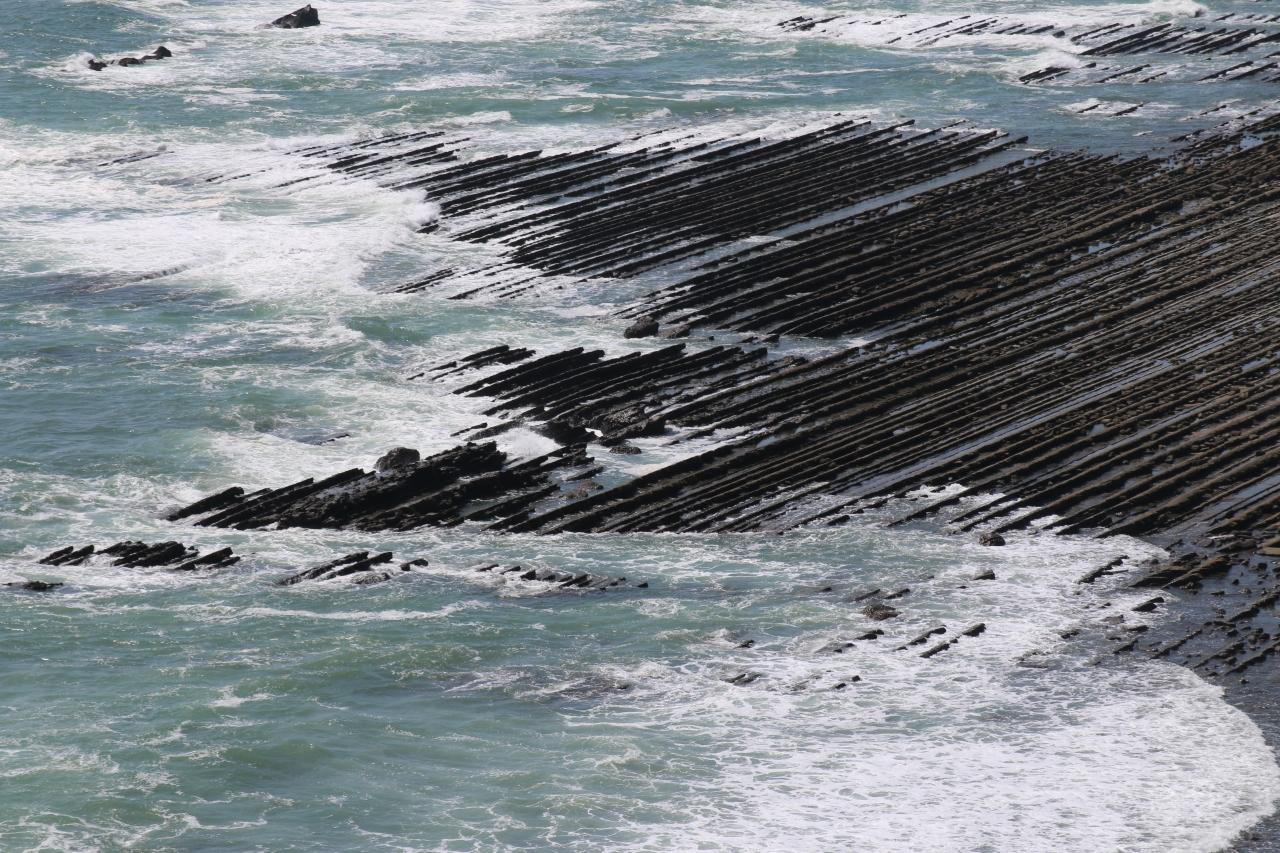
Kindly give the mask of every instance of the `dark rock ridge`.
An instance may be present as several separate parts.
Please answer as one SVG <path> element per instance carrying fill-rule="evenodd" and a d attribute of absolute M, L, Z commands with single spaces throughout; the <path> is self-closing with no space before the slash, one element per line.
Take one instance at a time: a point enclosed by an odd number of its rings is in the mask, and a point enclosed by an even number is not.
<path fill-rule="evenodd" d="M 477 573 L 483 573 L 537 583 L 543 585 L 549 590 L 559 591 L 578 590 L 586 591 L 591 590 L 601 591 L 630 586 L 637 589 L 648 589 L 648 582 L 629 585 L 626 577 L 613 578 L 584 573 L 573 573 L 547 569 L 529 568 L 519 565 L 510 566 L 488 563 L 475 566 L 473 570 Z"/>
<path fill-rule="evenodd" d="M 982 161 L 1017 143 L 1000 132 L 954 128 L 915 130 L 911 122 L 885 127 L 851 119 L 785 139 L 728 139 L 681 146 L 669 143 L 621 154 L 616 146 L 564 155 L 531 158 L 519 155 L 460 164 L 401 185 L 423 188 L 447 216 L 495 210 L 492 224 L 480 224 L 454 236 L 477 241 L 497 241 L 511 249 L 511 262 L 567 276 L 632 276 L 721 247 L 734 240 L 770 232 Z"/>
<path fill-rule="evenodd" d="M 993 503 L 961 524 L 994 526 L 996 536 L 1053 512 L 1065 517 L 1067 530 L 1121 525 L 1117 532 L 1154 534 L 1207 505 L 1202 499 L 1170 499 L 1193 480 L 1203 500 L 1231 485 L 1222 476 L 1196 481 L 1197 457 L 1174 457 L 1213 439 L 1244 465 L 1265 435 L 1271 352 L 1265 344 L 1276 297 L 1267 280 L 1270 186 L 1280 171 L 1274 142 L 1243 148 L 1233 136 L 1197 142 L 1173 161 L 1046 154 L 1032 156 L 911 196 L 911 205 L 883 206 L 835 219 L 706 263 L 683 280 L 642 300 L 635 313 L 767 334 L 876 335 L 875 343 L 809 361 L 767 362 L 728 346 L 691 353 L 674 347 L 610 360 L 577 349 L 529 360 L 459 391 L 498 397 L 503 409 L 608 434 L 601 419 L 620 414 L 623 433 L 675 424 L 752 429 L 748 438 L 512 526 L 537 530 L 746 529 L 775 526 L 786 509 L 819 491 L 849 494 L 843 509 L 786 522 L 785 526 L 840 517 L 841 512 L 924 483 L 966 482 L 969 496 L 1009 488 L 1021 497 Z M 621 275 L 634 270 L 603 260 L 620 242 L 672 245 L 691 234 L 769 233 L 788 203 L 813 213 L 849 199 L 804 194 L 767 207 L 726 203 L 797 170 L 826 188 L 855 172 L 869 191 L 926 178 L 940 168 L 982 161 L 1000 135 L 882 128 L 847 122 L 780 142 L 701 143 L 697 154 L 662 145 L 621 155 L 608 148 L 551 157 L 506 155 L 434 171 L 422 181 L 449 210 L 471 213 L 495 204 L 507 210 L 483 239 L 543 235 L 528 263 Z M 547 207 L 547 195 L 593 185 L 597 195 Z M 635 216 L 640 191 L 661 205 L 665 218 Z M 631 224 L 601 233 L 601 214 L 627 211 Z M 1267 138 L 1276 122 L 1267 118 L 1248 129 L 1253 138 Z M 702 187 L 699 206 L 679 197 L 692 186 Z M 789 495 L 770 508 L 759 501 L 785 489 Z"/>
<path fill-rule="evenodd" d="M 447 527 L 467 521 L 515 521 L 528 517 L 534 504 L 558 493 L 561 487 L 552 474 L 568 476 L 592 470 L 583 446 L 568 447 L 530 460 L 513 462 L 492 442 L 470 443 L 421 459 L 415 450 L 398 448 L 382 458 L 376 472 L 353 468 L 317 481 L 309 478 L 284 487 L 248 492 L 237 486 L 196 502 L 169 515 L 173 519 L 199 516 L 198 525 L 253 530 L 266 527 L 347 528 L 373 531 L 409 529 L 425 525 Z"/>
<path fill-rule="evenodd" d="M 1280 282 L 1273 247 L 1280 230 L 1280 118 L 1259 116 L 1189 137 L 1172 155 L 1124 160 L 1077 153 L 1019 153 L 1002 133 L 843 121 L 782 140 L 746 139 L 616 146 L 545 156 L 540 151 L 444 164 L 442 147 L 408 135 L 306 154 L 397 187 L 425 189 L 448 216 L 469 214 L 463 238 L 505 245 L 513 262 L 459 295 L 524 293 L 541 274 L 625 278 L 661 268 L 670 284 L 638 300 L 623 313 L 675 328 L 727 329 L 742 334 L 834 339 L 830 355 L 770 361 L 764 351 L 689 342 L 610 359 L 579 349 L 529 356 L 457 390 L 497 401 L 489 413 L 540 423 L 579 452 L 587 438 L 624 444 L 629 436 L 733 435 L 728 442 L 625 483 L 550 506 L 534 499 L 487 517 L 497 529 L 540 532 L 773 531 L 832 524 L 923 487 L 963 483 L 965 490 L 922 502 L 901 521 L 922 520 L 946 511 L 957 529 L 1004 537 L 1052 521 L 1057 531 L 1139 535 L 1174 549 L 1174 561 L 1147 571 L 1147 586 L 1207 590 L 1239 605 L 1196 626 L 1162 654 L 1183 661 L 1184 649 L 1203 648 L 1202 671 L 1239 674 L 1280 651 L 1275 574 L 1280 556 L 1280 347 Z M 263 493 L 202 523 L 290 523 L 291 494 Z M 305 524 L 346 527 L 353 519 L 306 509 Z M 400 517 L 396 523 L 455 523 L 464 513 Z M 1122 647 L 1147 652 L 1156 635 L 1133 632 Z"/>
<path fill-rule="evenodd" d="M 962 15 L 884 40 L 884 47 L 919 49 L 955 47 L 956 40 L 968 36 L 1052 37 L 1063 40 L 1063 49 L 1092 60 L 1078 67 L 1052 66 L 1021 76 L 1021 82 L 1090 85 L 1114 83 L 1138 84 L 1175 77 L 1196 81 L 1260 79 L 1270 81 L 1280 80 L 1280 68 L 1274 60 L 1280 35 L 1270 26 L 1280 22 L 1280 14 L 1232 12 L 1215 17 L 1209 25 L 1198 20 L 1199 12 L 1183 21 L 1169 21 L 1145 25 L 1115 22 L 1099 26 L 1050 23 L 1029 23 L 1005 16 Z M 823 17 L 800 16 L 777 23 L 780 29 L 797 34 L 810 33 L 839 37 L 845 28 L 884 26 L 887 34 L 893 27 L 894 19 L 836 15 Z M 1110 57 L 1149 56 L 1153 60 L 1164 58 L 1164 62 L 1148 61 L 1115 65 L 1098 61 Z M 1184 57 L 1192 61 L 1184 68 L 1169 65 L 1168 58 Z M 1214 57 L 1223 57 L 1206 76 L 1202 63 Z"/>
<path fill-rule="evenodd" d="M 1067 530 L 1117 526 L 1117 532 L 1154 534 L 1214 503 L 1176 495 L 1192 482 L 1204 500 L 1232 485 L 1228 478 L 1194 479 L 1197 457 L 1177 456 L 1180 441 L 1190 450 L 1211 437 L 1257 477 L 1267 466 L 1251 454 L 1264 441 L 1273 352 L 1267 345 L 1276 295 L 1267 278 L 1270 192 L 1257 192 L 1280 174 L 1274 142 L 1248 148 L 1221 141 L 1197 146 L 1175 163 L 1053 155 L 1035 157 L 914 196 L 912 206 L 876 208 L 714 261 L 683 282 L 653 295 L 639 310 L 767 334 L 878 334 L 876 343 L 779 370 L 698 398 L 687 411 L 664 412 L 666 422 L 754 428 L 753 437 L 667 468 L 517 526 L 538 530 L 751 529 L 773 526 L 803 498 L 822 492 L 849 492 L 848 508 L 923 484 L 972 483 L 966 496 L 1018 488 L 1020 498 L 998 501 L 962 520 L 963 527 L 994 526 L 998 535 L 1052 513 L 1065 516 Z M 557 372 L 583 355 L 573 350 L 524 363 L 497 381 L 466 392 L 504 396 L 506 382 L 535 365 L 545 376 L 523 393 L 527 402 L 572 411 L 610 392 L 642 397 L 664 376 L 584 387 Z M 769 508 L 759 501 L 786 488 L 789 496 Z"/>
<path fill-rule="evenodd" d="M 271 27 L 288 29 L 309 27 L 321 25 L 318 10 L 309 4 L 286 15 L 281 16 L 270 23 Z"/>
<path fill-rule="evenodd" d="M 45 592 L 54 590 L 63 586 L 63 582 L 50 582 L 38 580 L 27 580 L 16 582 L 7 582 L 3 585 L 7 587 L 30 592 Z"/>
<path fill-rule="evenodd" d="M 366 586 L 388 581 L 399 573 L 411 571 L 415 565 L 426 565 L 426 560 L 416 560 L 403 563 L 395 570 L 380 568 L 393 561 L 393 555 L 390 551 L 372 555 L 367 551 L 358 551 L 337 559 L 290 575 L 277 581 L 276 586 L 291 586 L 302 582 L 334 580 L 340 578 L 349 578 L 355 585 Z"/>
<path fill-rule="evenodd" d="M 63 547 L 52 552 L 39 560 L 40 564 L 54 566 L 82 566 L 96 556 L 110 558 L 110 565 L 125 567 L 164 567 L 171 571 L 207 571 L 228 567 L 239 562 L 240 558 L 234 554 L 231 548 L 222 548 L 203 554 L 194 546 L 188 546 L 176 541 L 169 541 L 152 544 L 128 539 L 97 550 L 94 545 Z"/>
<path fill-rule="evenodd" d="M 420 558 L 404 562 L 393 568 L 394 557 L 392 552 L 371 553 L 367 551 L 357 551 L 340 558 L 294 573 L 276 581 L 276 586 L 292 586 L 300 583 L 325 581 L 345 578 L 356 585 L 365 586 L 385 582 L 397 576 L 429 565 L 428 560 Z M 602 591 L 630 586 L 634 588 L 648 588 L 648 582 L 629 586 L 625 577 L 610 578 L 586 573 L 575 573 L 519 566 L 505 566 L 495 563 L 485 563 L 470 568 L 473 573 L 536 583 L 549 591 Z"/>
<path fill-rule="evenodd" d="M 522 361 L 535 354 L 533 350 L 522 348 L 512 348 L 506 345 L 500 345 L 467 356 L 463 358 L 438 365 L 408 377 L 411 380 L 422 378 L 431 373 L 431 378 L 436 379 L 494 365 L 508 365 Z"/>
<path fill-rule="evenodd" d="M 484 413 L 489 416 L 508 415 L 522 421 L 533 420 L 549 425 L 548 436 L 615 445 L 632 438 L 659 436 L 666 434 L 669 421 L 691 425 L 709 423 L 717 406 L 707 396 L 719 390 L 744 388 L 807 363 L 801 358 L 768 361 L 766 348 L 747 350 L 732 346 L 715 346 L 692 351 L 683 343 L 607 359 L 602 351 L 579 348 L 528 361 L 457 388 L 454 393 L 502 400 Z"/>

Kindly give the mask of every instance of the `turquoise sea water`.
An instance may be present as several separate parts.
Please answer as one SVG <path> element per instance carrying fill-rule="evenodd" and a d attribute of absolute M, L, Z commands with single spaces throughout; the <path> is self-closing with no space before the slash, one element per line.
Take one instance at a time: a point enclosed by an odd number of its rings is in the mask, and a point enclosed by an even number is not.
<path fill-rule="evenodd" d="M 290 153 L 305 144 L 434 127 L 468 136 L 476 153 L 595 144 L 648 131 L 780 133 L 838 112 L 937 123 L 962 117 L 1030 136 L 1029 144 L 1135 153 L 1209 121 L 1182 120 L 1226 98 L 1215 88 L 1151 83 L 1139 112 L 1111 120 L 1071 112 L 1088 98 L 1137 100 L 1129 88 L 1021 87 L 1017 75 L 1072 58 L 1068 45 L 1045 38 L 972 39 L 937 47 L 891 47 L 873 24 L 832 35 L 782 34 L 775 23 L 802 14 L 855 14 L 914 29 L 965 11 L 1068 23 L 1168 20 L 1196 13 L 1193 2 L 1097 4 L 856 4 L 334 0 L 319 5 L 324 26 L 294 33 L 257 27 L 290 9 L 268 1 L 0 2 L 0 581 L 40 578 L 67 582 L 52 595 L 0 591 L 0 850 L 904 850 L 1214 850 L 1273 809 L 1280 773 L 1258 730 L 1207 684 L 1168 664 L 1089 665 L 1094 646 L 1064 644 L 1060 631 L 1100 620 L 1128 600 L 1121 578 L 1081 591 L 1074 579 L 1118 554 L 1155 554 L 1143 543 L 1026 536 L 991 550 L 933 528 L 888 531 L 872 516 L 843 529 L 778 536 L 496 537 L 465 529 L 385 535 L 307 531 L 216 532 L 160 521 L 166 510 L 233 483 L 272 486 L 370 463 L 394 444 L 441 451 L 484 405 L 405 376 L 490 345 L 629 347 L 612 312 L 636 286 L 607 283 L 522 300 L 465 302 L 376 291 L 434 268 L 481 263 L 491 250 L 415 233 L 433 213 L 429 199 L 356 181 L 279 185 L 315 170 Z M 232 570 L 199 578 L 97 564 L 52 570 L 33 561 L 55 547 L 129 538 L 234 546 L 246 559 Z M 271 587 L 282 574 L 359 548 L 430 559 L 429 567 L 380 587 Z M 479 578 L 466 567 L 488 560 L 626 576 L 650 588 L 581 596 Z M 873 628 L 850 597 L 889 586 L 913 590 L 884 638 L 835 656 L 827 645 Z M 938 623 L 957 630 L 981 620 L 988 633 L 928 662 L 894 648 Z M 142 53 L 163 42 L 176 56 L 141 68 L 88 71 L 87 57 Z M 675 457 L 653 440 L 639 457 L 603 457 L 614 481 Z M 514 455 L 542 453 L 548 440 L 520 429 L 499 440 Z M 1256 102 L 1266 91 L 1241 83 L 1230 96 Z M 743 687 L 724 680 L 743 671 L 762 675 Z M 988 567 L 996 582 L 967 582 Z"/>

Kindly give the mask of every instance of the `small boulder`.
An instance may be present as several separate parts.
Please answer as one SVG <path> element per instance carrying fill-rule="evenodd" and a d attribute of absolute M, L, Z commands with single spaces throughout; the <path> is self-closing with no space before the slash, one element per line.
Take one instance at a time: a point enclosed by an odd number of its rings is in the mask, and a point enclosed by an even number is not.
<path fill-rule="evenodd" d="M 156 59 L 160 59 L 172 57 L 173 53 L 168 48 L 163 45 L 159 45 L 151 54 L 148 54 L 147 58 Z"/>
<path fill-rule="evenodd" d="M 134 66 L 143 64 L 141 59 L 134 57 L 123 57 L 116 61 L 116 64 L 122 67 Z"/>
<path fill-rule="evenodd" d="M 763 677 L 763 674 L 758 672 L 746 671 L 725 679 L 730 684 L 738 686 L 743 686 L 751 684 Z"/>
<path fill-rule="evenodd" d="M 989 531 L 982 534 L 978 540 L 978 544 L 985 546 L 1002 546 L 1006 545 L 1006 541 L 1002 535 L 994 531 Z"/>
<path fill-rule="evenodd" d="M 638 319 L 624 331 L 624 337 L 630 339 L 649 337 L 657 335 L 659 331 L 659 322 L 652 316 L 647 315 Z"/>
<path fill-rule="evenodd" d="M 375 470 L 379 473 L 386 473 L 393 470 L 414 465 L 419 462 L 421 457 L 419 451 L 415 449 L 402 447 L 397 447 L 390 450 L 376 461 Z"/>
<path fill-rule="evenodd" d="M 88 62 L 88 67 L 92 70 L 99 71 L 104 69 L 108 66 L 108 62 L 96 59 L 90 59 Z"/>
<path fill-rule="evenodd" d="M 899 615 L 899 611 L 891 606 L 877 603 L 865 607 L 862 612 L 866 617 L 877 621 L 881 621 L 897 617 Z"/>
<path fill-rule="evenodd" d="M 612 409 L 593 418 L 590 422 L 591 426 L 601 431 L 606 438 L 624 439 L 637 437 L 662 435 L 667 429 L 666 419 L 659 415 L 651 415 L 647 407 L 640 402 Z"/>
<path fill-rule="evenodd" d="M 579 500 L 588 497 L 594 493 L 603 490 L 603 486 L 593 481 L 588 481 L 575 488 L 564 493 L 565 498 L 571 500 Z"/>
<path fill-rule="evenodd" d="M 300 28 L 318 26 L 320 22 L 318 11 L 309 4 L 272 21 L 270 26 L 278 28 Z"/>
<path fill-rule="evenodd" d="M 555 419 L 551 419 L 540 425 L 535 427 L 536 431 L 558 443 L 566 446 L 578 444 L 584 444 L 594 440 L 595 436 L 582 426 Z"/>
<path fill-rule="evenodd" d="M 687 324 L 682 324 L 670 327 L 660 333 L 659 337 L 665 339 L 676 339 L 689 337 L 691 333 L 691 327 Z"/>

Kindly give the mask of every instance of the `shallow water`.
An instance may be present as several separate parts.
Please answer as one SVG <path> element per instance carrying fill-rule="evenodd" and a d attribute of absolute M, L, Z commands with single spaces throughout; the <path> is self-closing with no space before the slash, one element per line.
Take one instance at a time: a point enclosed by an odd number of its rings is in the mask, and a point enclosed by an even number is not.
<path fill-rule="evenodd" d="M 1097 93 L 1017 85 L 1017 75 L 1069 55 L 1061 40 L 972 39 L 937 49 L 895 47 L 857 25 L 827 34 L 783 34 L 774 24 L 799 14 L 908 14 L 914 29 L 969 6 L 942 4 L 643 3 L 334 1 L 319 5 L 325 26 L 295 33 L 255 28 L 288 9 L 267 1 L 0 2 L 0 326 L 0 579 L 65 579 L 56 594 L 0 594 L 8 653 L 0 664 L 0 848 L 86 850 L 538 849 L 1213 850 L 1272 810 L 1280 773 L 1256 726 L 1190 673 L 1162 663 L 1091 664 L 1103 646 L 1058 635 L 1125 609 L 1124 577 L 1082 588 L 1075 578 L 1119 554 L 1155 554 L 1141 542 L 1028 536 L 991 550 L 932 528 L 887 530 L 872 516 L 843 529 L 778 536 L 495 537 L 467 530 L 397 534 L 214 531 L 159 521 L 165 510 L 231 484 L 274 485 L 369 463 L 393 444 L 441 451 L 485 406 L 440 384 L 404 381 L 423 368 L 502 342 L 546 351 L 572 344 L 625 350 L 612 310 L 637 288 L 606 283 L 502 302 L 374 292 L 436 268 L 484 264 L 493 251 L 414 231 L 435 214 L 429 200 L 356 181 L 279 185 L 318 170 L 290 153 L 309 143 L 428 126 L 457 132 L 480 152 L 591 144 L 662 130 L 713 135 L 759 129 L 778 134 L 837 112 L 935 123 L 960 117 L 1030 135 L 1030 144 L 1134 152 L 1198 124 L 1181 119 L 1222 99 L 1221 89 L 1169 85 L 1142 93 L 1156 104 L 1120 119 L 1078 116 L 1064 108 Z M 51 570 L 33 561 L 55 547 L 125 538 L 234 546 L 245 562 L 210 578 L 95 565 Z M 377 548 L 432 564 L 381 587 L 272 588 L 271 579 L 351 550 Z M 467 571 L 484 560 L 625 576 L 649 589 L 550 595 Z M 1050 19 L 1157 21 L 1196 10 L 1183 2 L 1099 6 L 993 3 L 977 11 Z M 824 648 L 874 628 L 851 597 L 870 588 L 911 588 L 883 637 L 835 654 Z M 981 621 L 988 630 L 927 661 L 897 646 L 940 624 L 954 634 Z M 85 57 L 143 52 L 161 42 L 177 55 L 141 68 L 89 72 Z M 603 457 L 615 479 L 673 457 L 651 441 L 641 457 Z M 532 456 L 551 444 L 519 429 L 499 437 L 504 451 Z M 761 677 L 741 687 L 724 680 L 745 671 Z"/>

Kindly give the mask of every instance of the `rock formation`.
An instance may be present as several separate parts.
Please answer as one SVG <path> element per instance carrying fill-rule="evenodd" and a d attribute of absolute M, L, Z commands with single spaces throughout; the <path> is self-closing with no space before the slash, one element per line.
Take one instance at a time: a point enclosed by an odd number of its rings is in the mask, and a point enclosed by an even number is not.
<path fill-rule="evenodd" d="M 309 4 L 286 15 L 281 16 L 270 23 L 270 27 L 290 29 L 318 26 L 320 22 L 318 10 Z"/>

